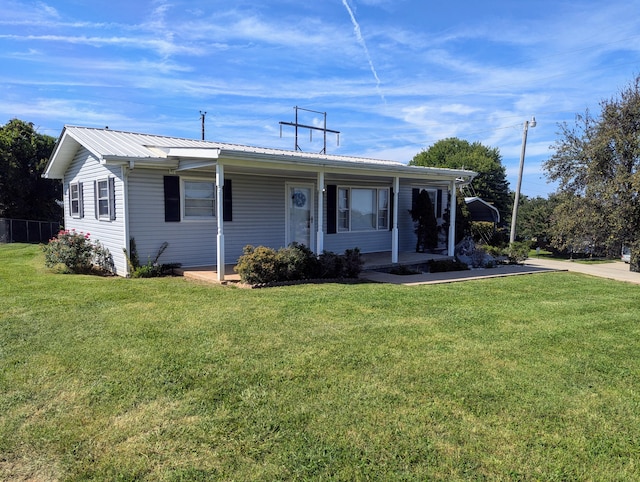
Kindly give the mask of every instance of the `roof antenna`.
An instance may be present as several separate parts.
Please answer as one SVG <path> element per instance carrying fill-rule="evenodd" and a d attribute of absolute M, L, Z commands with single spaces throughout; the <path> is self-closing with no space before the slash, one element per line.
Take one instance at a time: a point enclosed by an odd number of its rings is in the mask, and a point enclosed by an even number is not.
<path fill-rule="evenodd" d="M 322 131 L 324 135 L 323 142 L 323 148 L 320 154 L 326 154 L 326 140 L 327 132 L 333 133 L 337 135 L 338 143 L 339 146 L 339 131 L 328 129 L 326 120 L 327 116 L 327 112 L 322 112 L 306 109 L 296 106 L 295 107 L 295 122 L 285 122 L 283 121 L 279 122 L 280 126 L 280 137 L 282 137 L 282 125 L 293 126 L 295 130 L 294 150 L 299 151 L 303 150 L 299 147 L 298 140 L 298 127 L 309 129 L 310 133 L 310 141 L 312 141 L 312 134 L 313 130 Z M 300 110 L 313 113 L 322 114 L 324 120 L 323 127 L 317 127 L 315 126 L 302 124 L 298 122 L 298 111 Z"/>
<path fill-rule="evenodd" d="M 205 140 L 205 117 L 207 113 L 207 112 L 200 111 L 201 123 L 201 139 L 204 140 Z"/>

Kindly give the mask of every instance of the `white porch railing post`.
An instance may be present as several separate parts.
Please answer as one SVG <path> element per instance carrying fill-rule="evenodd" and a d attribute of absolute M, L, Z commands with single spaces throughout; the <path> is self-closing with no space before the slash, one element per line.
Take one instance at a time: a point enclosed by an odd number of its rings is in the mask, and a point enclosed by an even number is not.
<path fill-rule="evenodd" d="M 398 263 L 399 259 L 399 242 L 398 219 L 398 203 L 400 186 L 399 177 L 395 176 L 393 183 L 393 214 L 392 237 L 392 263 Z"/>
<path fill-rule="evenodd" d="M 317 225 L 316 254 L 319 255 L 324 251 L 324 229 L 323 225 L 324 221 L 324 203 L 325 181 L 325 176 L 324 171 L 320 171 L 317 176 Z"/>
<path fill-rule="evenodd" d="M 225 252 L 224 231 L 223 208 L 224 168 L 219 162 L 216 165 L 216 207 L 217 229 L 217 277 L 218 281 L 223 281 L 225 277 Z"/>
<path fill-rule="evenodd" d="M 450 188 L 450 204 L 449 208 L 450 212 L 450 220 L 448 242 L 448 256 L 454 256 L 455 248 L 456 219 L 457 204 L 456 193 L 456 181 L 452 180 Z"/>

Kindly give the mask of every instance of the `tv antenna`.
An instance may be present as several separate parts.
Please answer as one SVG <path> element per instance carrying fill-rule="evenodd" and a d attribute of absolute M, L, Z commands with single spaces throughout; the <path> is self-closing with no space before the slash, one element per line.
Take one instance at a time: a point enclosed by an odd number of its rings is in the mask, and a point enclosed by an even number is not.
<path fill-rule="evenodd" d="M 339 137 L 340 131 L 332 130 L 326 127 L 327 123 L 326 119 L 327 117 L 327 113 L 301 108 L 295 105 L 295 122 L 288 122 L 280 121 L 280 136 L 282 139 L 282 125 L 293 126 L 295 130 L 294 150 L 298 151 L 302 150 L 298 143 L 298 129 L 301 128 L 309 129 L 310 137 L 310 142 L 312 139 L 312 134 L 314 130 L 323 132 L 323 149 L 319 152 L 322 154 L 326 154 L 327 132 L 336 134 L 337 140 L 337 144 L 339 147 Z M 323 115 L 324 122 L 323 127 L 301 124 L 298 121 L 298 111 L 300 110 Z"/>
<path fill-rule="evenodd" d="M 201 125 L 201 139 L 204 140 L 205 140 L 205 117 L 207 113 L 207 112 L 200 111 Z"/>

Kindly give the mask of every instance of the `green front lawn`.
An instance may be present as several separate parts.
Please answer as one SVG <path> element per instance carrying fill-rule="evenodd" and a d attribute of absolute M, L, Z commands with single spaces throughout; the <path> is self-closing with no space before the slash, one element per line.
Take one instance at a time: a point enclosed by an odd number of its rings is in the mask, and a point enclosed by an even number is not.
<path fill-rule="evenodd" d="M 568 273 L 550 273 L 440 285 L 411 287 L 373 284 L 327 284 L 248 290 L 200 284 L 175 278 L 133 280 L 47 273 L 38 247 L 22 245 L 0 245 L 0 480 L 172 480 L 636 480 L 640 479 L 640 293 L 638 286 Z"/>

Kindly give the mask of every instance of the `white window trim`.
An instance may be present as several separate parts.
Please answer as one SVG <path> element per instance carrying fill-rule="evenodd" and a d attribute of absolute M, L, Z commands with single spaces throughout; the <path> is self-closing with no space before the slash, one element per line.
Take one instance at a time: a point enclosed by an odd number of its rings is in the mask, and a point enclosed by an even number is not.
<path fill-rule="evenodd" d="M 217 204 L 216 193 L 217 193 L 215 179 L 191 177 L 180 177 L 180 187 L 181 215 L 182 221 L 189 222 L 216 222 L 216 208 Z M 188 182 L 193 182 L 210 183 L 213 187 L 213 210 L 211 216 L 195 216 L 186 214 L 186 205 L 187 203 L 185 183 Z"/>
<path fill-rule="evenodd" d="M 113 204 L 112 194 L 110 186 L 109 178 L 104 178 L 102 179 L 98 179 L 95 185 L 96 187 L 96 207 L 98 214 L 98 219 L 103 220 L 112 220 L 112 202 Z M 107 198 L 100 197 L 100 183 L 106 183 Z M 106 214 L 100 213 L 100 202 L 105 200 L 107 201 L 107 210 Z"/>
<path fill-rule="evenodd" d="M 78 182 L 74 182 L 69 184 L 69 206 L 70 216 L 73 218 L 81 218 L 83 209 L 82 202 L 82 183 Z M 74 212 L 73 207 L 74 200 L 77 201 L 78 210 Z M 73 189 L 75 186 L 77 189 L 77 198 L 74 198 L 73 193 Z"/>
<path fill-rule="evenodd" d="M 370 232 L 385 231 L 389 230 L 390 217 L 391 209 L 390 211 L 391 193 L 389 187 L 367 186 L 339 185 L 337 188 L 337 194 L 338 198 L 336 204 L 336 229 L 337 233 L 365 233 Z M 376 227 L 369 229 L 362 229 L 354 230 L 352 227 L 352 215 L 353 209 L 352 205 L 353 201 L 352 189 L 371 190 L 375 192 L 375 211 L 374 216 Z M 348 190 L 348 195 L 347 199 L 348 205 L 346 209 L 348 213 L 348 229 L 341 228 L 340 223 L 340 190 Z M 387 222 L 386 226 L 379 226 L 379 191 L 387 191 Z"/>

